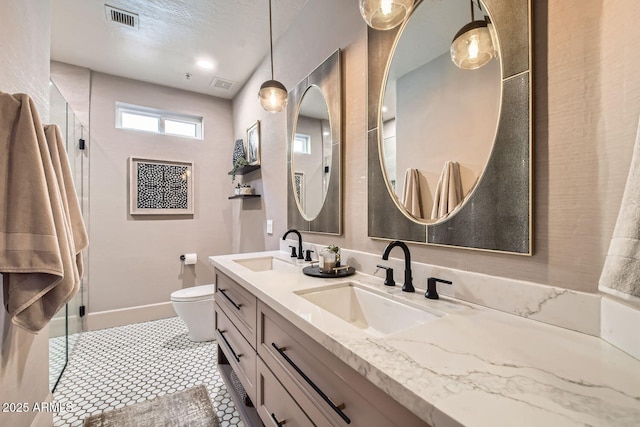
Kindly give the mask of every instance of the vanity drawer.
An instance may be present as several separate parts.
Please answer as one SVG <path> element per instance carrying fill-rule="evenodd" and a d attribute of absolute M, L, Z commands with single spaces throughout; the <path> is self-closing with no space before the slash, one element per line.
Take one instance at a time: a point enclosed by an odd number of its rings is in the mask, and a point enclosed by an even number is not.
<path fill-rule="evenodd" d="M 256 343 L 256 323 L 257 301 L 256 297 L 233 280 L 225 275 L 216 270 L 216 289 L 215 300 L 229 317 L 233 322 L 245 338 L 255 349 Z"/>
<path fill-rule="evenodd" d="M 256 405 L 258 413 L 265 425 L 269 426 L 273 425 L 292 426 L 315 426 L 313 424 L 294 400 L 271 372 L 267 366 L 258 357 L 257 364 L 257 403 Z"/>
<path fill-rule="evenodd" d="M 256 392 L 256 361 L 257 357 L 255 351 L 238 330 L 216 302 L 214 311 L 216 323 L 216 340 L 239 379 L 248 395 L 251 400 L 255 402 Z"/>
<path fill-rule="evenodd" d="M 263 303 L 259 301 L 258 310 L 258 354 L 316 425 L 381 427 L 398 426 L 425 426 L 426 423 L 413 414 L 365 378 Z"/>

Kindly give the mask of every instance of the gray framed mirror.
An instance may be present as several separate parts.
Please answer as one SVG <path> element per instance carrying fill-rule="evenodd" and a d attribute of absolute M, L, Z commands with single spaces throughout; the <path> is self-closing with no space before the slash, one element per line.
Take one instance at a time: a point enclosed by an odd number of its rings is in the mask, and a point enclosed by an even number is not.
<path fill-rule="evenodd" d="M 368 232 L 370 237 L 527 255 L 532 255 L 531 180 L 531 21 L 530 0 L 452 0 L 436 3 L 419 0 L 405 24 L 391 31 L 368 30 Z M 492 59 L 482 66 L 460 68 L 453 63 L 450 48 L 453 38 L 471 21 L 482 22 L 490 38 Z"/>
<path fill-rule="evenodd" d="M 287 149 L 288 203 L 288 227 L 308 232 L 332 234 L 342 234 L 342 211 L 341 130 L 341 84 L 340 51 L 337 50 L 289 92 L 287 115 L 288 139 Z"/>

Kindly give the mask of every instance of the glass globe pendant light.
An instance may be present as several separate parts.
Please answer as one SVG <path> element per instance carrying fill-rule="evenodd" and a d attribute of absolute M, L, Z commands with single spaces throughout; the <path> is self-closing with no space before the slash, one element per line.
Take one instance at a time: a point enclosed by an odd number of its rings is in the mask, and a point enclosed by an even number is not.
<path fill-rule="evenodd" d="M 487 19 L 474 21 L 474 15 L 473 0 L 470 0 L 471 8 L 471 17 L 472 21 L 461 28 L 455 36 L 451 45 L 450 52 L 452 60 L 456 66 L 462 69 L 470 70 L 477 69 L 487 64 L 496 54 L 489 26 L 493 25 Z"/>
<path fill-rule="evenodd" d="M 271 75 L 271 79 L 264 82 L 261 86 L 258 94 L 260 101 L 260 103 L 264 110 L 274 113 L 283 111 L 282 110 L 286 107 L 288 99 L 288 95 L 286 87 L 281 83 L 274 79 L 273 64 L 273 52 L 272 29 L 272 17 L 271 0 L 269 0 L 269 17 L 270 39 L 270 53 Z"/>
<path fill-rule="evenodd" d="M 409 15 L 414 4 L 414 0 L 360 0 L 359 3 L 361 15 L 369 26 L 377 30 L 389 30 L 401 24 Z"/>

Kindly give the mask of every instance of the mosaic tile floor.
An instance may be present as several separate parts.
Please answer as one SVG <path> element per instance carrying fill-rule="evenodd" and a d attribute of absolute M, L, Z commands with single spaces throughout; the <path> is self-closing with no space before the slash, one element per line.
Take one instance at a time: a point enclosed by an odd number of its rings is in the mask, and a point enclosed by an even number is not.
<path fill-rule="evenodd" d="M 186 327 L 178 317 L 83 333 L 79 336 L 70 356 L 69 363 L 54 393 L 54 402 L 67 410 L 54 415 L 54 426 L 81 426 L 84 418 L 90 415 L 140 402 L 202 384 L 206 385 L 214 408 L 223 427 L 244 427 L 224 383 L 216 367 L 217 347 L 215 342 L 195 343 L 188 340 Z"/>

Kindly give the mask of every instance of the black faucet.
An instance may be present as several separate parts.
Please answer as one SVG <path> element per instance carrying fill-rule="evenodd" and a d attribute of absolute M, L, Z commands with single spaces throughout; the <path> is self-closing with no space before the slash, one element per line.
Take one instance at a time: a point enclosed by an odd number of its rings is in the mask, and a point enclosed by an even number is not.
<path fill-rule="evenodd" d="M 404 273 L 405 277 L 403 286 L 401 291 L 410 292 L 416 292 L 412 283 L 411 260 L 410 253 L 409 249 L 405 243 L 401 241 L 393 241 L 387 245 L 382 256 L 382 260 L 388 260 L 389 254 L 392 248 L 397 246 L 401 247 L 404 253 L 405 259 L 405 271 Z"/>
<path fill-rule="evenodd" d="M 283 235 L 282 240 L 286 240 L 287 235 L 291 233 L 293 233 L 297 235 L 298 239 L 298 244 L 297 259 L 304 259 L 303 251 L 302 246 L 302 237 L 299 231 L 298 231 L 294 229 L 290 229 Z M 292 257 L 297 255 L 294 255 L 295 251 L 292 251 Z"/>

